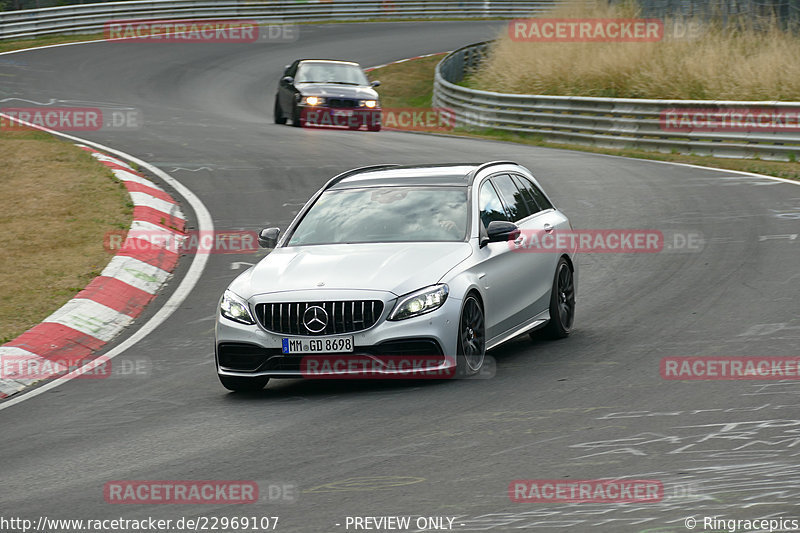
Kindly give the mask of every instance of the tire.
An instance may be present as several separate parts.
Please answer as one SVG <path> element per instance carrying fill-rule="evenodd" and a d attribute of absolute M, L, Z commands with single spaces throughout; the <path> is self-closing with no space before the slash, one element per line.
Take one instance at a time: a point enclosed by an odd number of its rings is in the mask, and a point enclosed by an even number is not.
<path fill-rule="evenodd" d="M 274 107 L 274 122 L 277 124 L 283 125 L 287 123 L 287 118 L 283 114 L 282 110 L 277 97 L 276 96 Z"/>
<path fill-rule="evenodd" d="M 268 383 L 269 379 L 268 377 L 250 377 L 228 376 L 218 374 L 221 384 L 227 389 L 236 392 L 255 392 L 261 390 Z"/>
<path fill-rule="evenodd" d="M 469 293 L 465 299 L 462 308 L 459 324 L 456 360 L 457 364 L 456 373 L 457 377 L 468 377 L 479 373 L 485 360 L 485 319 L 482 306 L 475 294 Z"/>
<path fill-rule="evenodd" d="M 558 262 L 551 291 L 550 308 L 550 319 L 547 325 L 541 331 L 547 337 L 553 339 L 566 338 L 571 333 L 574 322 L 575 308 L 575 292 L 574 277 L 571 267 L 563 256 Z"/>
<path fill-rule="evenodd" d="M 299 108 L 295 106 L 292 113 L 292 126 L 301 128 L 304 126 L 304 122 L 301 118 L 301 114 Z"/>

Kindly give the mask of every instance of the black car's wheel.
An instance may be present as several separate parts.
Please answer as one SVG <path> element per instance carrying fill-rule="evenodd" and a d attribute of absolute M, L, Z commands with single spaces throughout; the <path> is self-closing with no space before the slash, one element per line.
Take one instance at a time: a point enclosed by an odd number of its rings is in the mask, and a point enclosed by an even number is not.
<path fill-rule="evenodd" d="M 223 386 L 229 390 L 237 392 L 252 392 L 260 390 L 268 383 L 269 379 L 268 377 L 250 377 L 228 376 L 217 374 Z"/>
<path fill-rule="evenodd" d="M 274 122 L 281 125 L 286 124 L 287 118 L 283 115 L 283 111 L 276 96 L 274 107 Z"/>
<path fill-rule="evenodd" d="M 464 299 L 459 325 L 459 331 L 457 349 L 457 376 L 462 377 L 471 376 L 481 371 L 485 357 L 485 321 L 482 306 L 475 295 L 470 294 Z"/>
<path fill-rule="evenodd" d="M 304 121 L 301 117 L 301 111 L 298 106 L 294 106 L 292 114 L 292 126 L 297 127 L 304 127 Z"/>
<path fill-rule="evenodd" d="M 562 257 L 559 261 L 555 273 L 551 295 L 549 313 L 550 311 L 550 320 L 542 331 L 546 336 L 557 339 L 568 337 L 573 327 L 575 311 L 575 289 L 573 272 L 566 259 Z"/>

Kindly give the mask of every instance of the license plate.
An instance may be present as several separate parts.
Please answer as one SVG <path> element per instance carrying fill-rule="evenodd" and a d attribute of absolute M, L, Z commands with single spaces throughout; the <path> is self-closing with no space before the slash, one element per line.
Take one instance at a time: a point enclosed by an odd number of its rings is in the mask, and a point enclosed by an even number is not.
<path fill-rule="evenodd" d="M 282 338 L 282 353 L 287 354 L 328 353 L 350 353 L 354 351 L 354 347 L 353 336 L 337 336 L 333 337 L 304 337 Z"/>
<path fill-rule="evenodd" d="M 350 117 L 354 115 L 354 112 L 351 110 L 333 110 L 333 115 L 335 116 L 339 116 Z"/>

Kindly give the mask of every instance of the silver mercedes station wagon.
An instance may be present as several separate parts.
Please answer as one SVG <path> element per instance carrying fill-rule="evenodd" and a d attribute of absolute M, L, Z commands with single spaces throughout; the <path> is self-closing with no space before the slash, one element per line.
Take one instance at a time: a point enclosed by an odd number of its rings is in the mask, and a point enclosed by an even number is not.
<path fill-rule="evenodd" d="M 449 164 L 418 166 L 380 165 L 349 170 L 331 179 L 302 208 L 282 236 L 278 227 L 261 230 L 258 243 L 272 252 L 233 281 L 219 301 L 215 332 L 215 354 L 218 376 L 225 387 L 234 391 L 259 390 L 272 378 L 330 377 L 343 378 L 371 377 L 470 376 L 480 372 L 488 350 L 520 334 L 542 329 L 542 333 L 558 339 L 568 336 L 574 323 L 577 277 L 574 249 L 530 247 L 525 243 L 560 230 L 572 230 L 567 217 L 557 209 L 528 170 L 514 162 L 500 161 L 479 164 Z"/>

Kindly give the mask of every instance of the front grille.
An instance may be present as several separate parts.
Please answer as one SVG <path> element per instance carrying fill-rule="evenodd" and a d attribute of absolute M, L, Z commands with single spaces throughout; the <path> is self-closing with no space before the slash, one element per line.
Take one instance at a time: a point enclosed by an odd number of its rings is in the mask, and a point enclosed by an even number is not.
<path fill-rule="evenodd" d="M 374 326 L 383 311 L 383 302 L 379 300 L 358 300 L 356 301 L 317 302 L 287 303 L 265 303 L 257 304 L 255 308 L 256 317 L 264 328 L 270 331 L 281 334 L 314 336 L 315 335 L 329 335 L 351 333 L 367 329 Z M 308 308 L 314 306 L 324 309 L 325 314 L 321 314 L 320 318 L 327 316 L 325 328 L 318 331 L 309 330 L 304 322 L 304 316 Z M 312 330 L 319 329 L 312 324 Z"/>
<path fill-rule="evenodd" d="M 358 101 L 356 100 L 341 98 L 328 98 L 327 103 L 328 107 L 335 108 L 353 108 L 358 107 Z"/>

